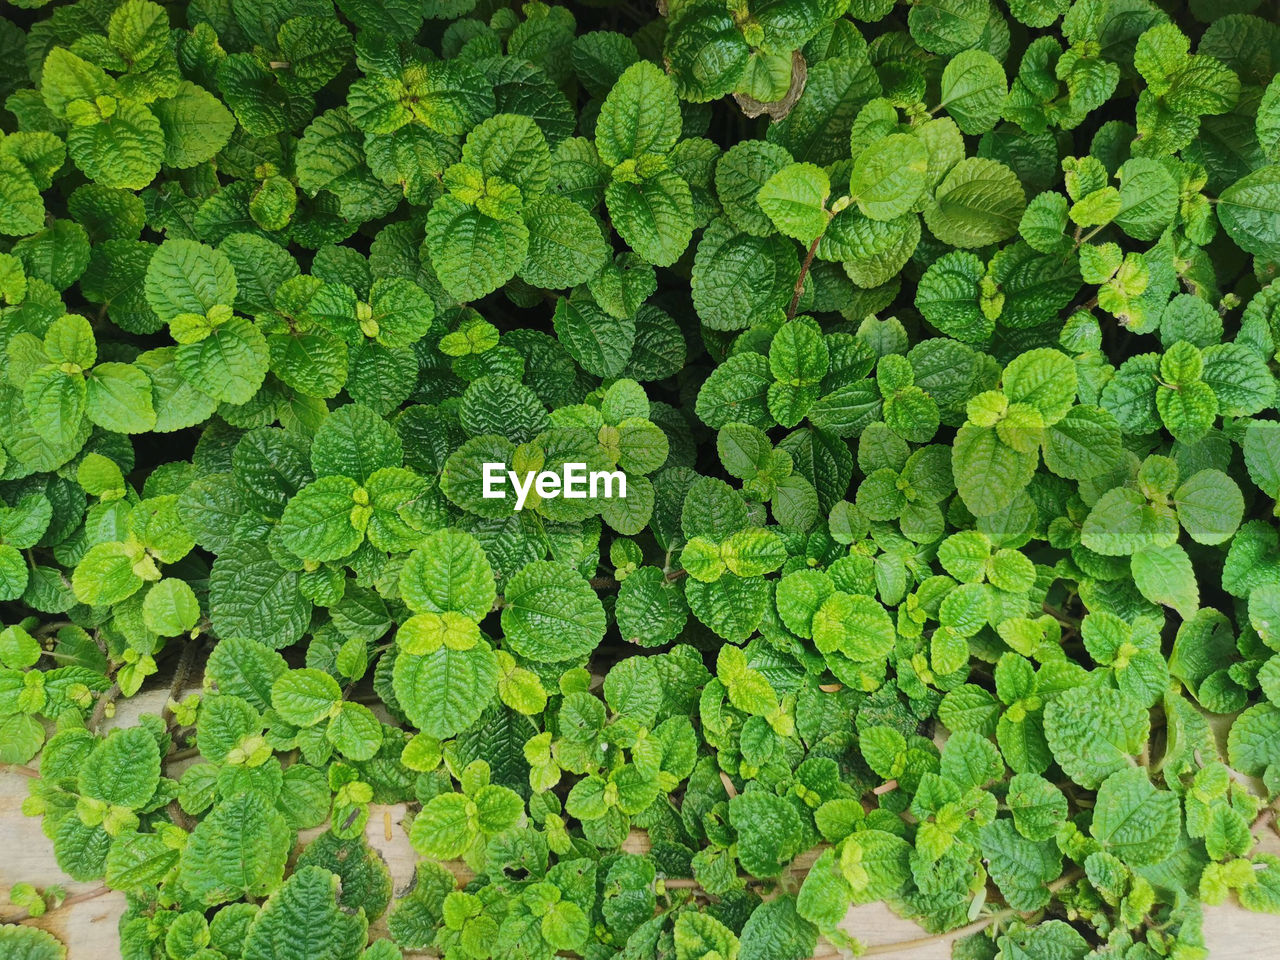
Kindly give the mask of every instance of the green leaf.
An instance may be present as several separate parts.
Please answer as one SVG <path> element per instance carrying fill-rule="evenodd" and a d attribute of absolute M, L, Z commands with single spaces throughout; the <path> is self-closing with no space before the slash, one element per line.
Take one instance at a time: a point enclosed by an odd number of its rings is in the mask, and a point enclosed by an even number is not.
<path fill-rule="evenodd" d="M 108 362 L 96 365 L 86 379 L 86 402 L 85 411 L 91 421 L 105 429 L 120 433 L 144 433 L 154 429 L 157 420 L 152 399 L 152 382 L 145 372 L 137 366 L 124 363 Z"/>
<path fill-rule="evenodd" d="M 1260 168 L 1243 177 L 1221 192 L 1217 209 L 1219 218 L 1228 235 L 1245 251 L 1267 260 L 1280 259 L 1280 189 L 1280 166 L 1273 165 Z"/>
<path fill-rule="evenodd" d="M 689 244 L 695 224 L 692 196 L 688 184 L 674 171 L 662 170 L 647 178 L 636 182 L 615 179 L 606 190 L 605 198 L 609 214 L 618 233 L 631 249 L 654 266 L 670 266 L 676 262 Z"/>
<path fill-rule="evenodd" d="M 1077 380 L 1075 369 L 1069 358 L 1061 352 L 1051 349 L 1039 349 L 1026 352 L 1013 359 L 1006 368 L 1003 379 L 1004 393 L 1011 402 L 1029 404 L 1039 411 L 1046 426 L 1055 424 L 1069 412 L 1076 398 Z"/>
<path fill-rule="evenodd" d="M 933 201 L 925 207 L 924 217 L 929 230 L 943 243 L 962 248 L 973 248 L 1005 240 L 1016 232 L 1025 206 L 1025 196 L 1022 186 L 1013 170 L 998 161 L 976 157 L 963 160 L 956 164 L 937 187 Z"/>
<path fill-rule="evenodd" d="M 1199 590 L 1191 561 L 1184 549 L 1178 544 L 1145 546 L 1133 554 L 1131 567 L 1134 580 L 1143 596 L 1152 601 L 1172 607 L 1185 619 L 1189 619 L 1199 607 Z"/>
<path fill-rule="evenodd" d="M 288 646 L 301 638 L 310 620 L 311 604 L 299 593 L 297 572 L 280 568 L 264 545 L 253 543 L 239 543 L 232 549 L 223 551 L 214 562 L 209 581 L 209 613 L 214 628 L 221 637 L 249 637 L 278 649 Z"/>
<path fill-rule="evenodd" d="M 1085 520 L 1081 532 L 1081 543 L 1088 548 L 1104 555 L 1117 555 L 1132 554 L 1147 546 L 1172 546 L 1178 537 L 1177 520 L 1168 510 L 1157 510 L 1139 491 L 1125 487 L 1118 487 L 1105 493 L 1096 503 Z"/>
<path fill-rule="evenodd" d="M 1040 841 L 1052 839 L 1068 813 L 1068 805 L 1065 795 L 1053 784 L 1039 775 L 1030 773 L 1019 773 L 1009 780 L 1008 802 L 1017 831 L 1029 840 Z"/>
<path fill-rule="evenodd" d="M 326 476 L 304 487 L 286 506 L 278 527 L 280 541 L 288 549 L 302 559 L 321 562 L 338 559 L 351 553 L 364 541 L 364 527 L 368 522 L 368 493 L 348 477 Z M 355 525 L 362 516 L 364 525 Z"/>
<path fill-rule="evenodd" d="M 1047 884 L 1058 877 L 1062 868 L 1061 854 L 1052 841 L 1037 842 L 1026 839 L 1015 830 L 1013 822 L 1007 819 L 997 819 L 983 826 L 979 834 L 983 857 L 988 863 L 988 871 L 1008 904 L 1016 909 L 1039 909 L 1051 899 Z"/>
<path fill-rule="evenodd" d="M 27 170 L 9 157 L 0 157 L 0 234 L 11 236 L 23 236 L 38 231 L 44 225 L 45 209 L 39 189 Z"/>
<path fill-rule="evenodd" d="M 496 289 L 512 277 L 526 260 L 530 241 L 529 232 L 522 219 L 496 219 L 448 194 L 434 204 L 428 217 L 426 247 L 437 275 L 450 295 L 461 302 L 476 300 Z"/>
<path fill-rule="evenodd" d="M 875 220 L 892 220 L 915 208 L 927 187 L 928 150 L 921 139 L 905 134 L 891 134 L 866 147 L 856 156 L 850 178 L 850 192 L 864 215 Z"/>
<path fill-rule="evenodd" d="M 138 809 L 143 807 L 151 798 L 160 782 L 160 751 L 155 739 L 144 727 L 133 727 L 114 731 L 97 745 L 85 760 L 79 775 L 78 790 L 84 796 L 99 800 L 109 805 Z"/>
<path fill-rule="evenodd" d="M 635 340 L 635 324 L 633 319 L 609 315 L 590 299 L 559 298 L 556 303 L 553 321 L 555 332 L 566 350 L 585 370 L 598 376 L 613 377 L 622 373 L 632 353 Z"/>
<path fill-rule="evenodd" d="M 1242 444 L 1245 461 L 1251 480 L 1273 500 L 1280 499 L 1280 422 L 1259 420 L 1251 422 L 1246 429 Z"/>
<path fill-rule="evenodd" d="M 402 652 L 396 657 L 393 672 L 393 684 L 397 700 L 409 718 L 422 732 L 438 738 L 452 737 L 469 728 L 480 716 L 497 694 L 499 675 L 497 659 L 487 644 L 481 642 L 468 649 L 458 650 L 443 645 L 430 654 L 416 655 Z"/>
<path fill-rule="evenodd" d="M 553 662 L 583 658 L 603 639 L 606 623 L 603 606 L 589 584 L 571 568 L 559 561 L 537 561 L 527 564 L 511 578 L 506 587 L 501 615 L 502 628 L 507 642 L 516 653 L 533 660 Z"/>
<path fill-rule="evenodd" d="M 430 128 L 446 135 L 461 136 L 495 111 L 495 100 L 493 87 L 475 67 L 465 62 L 444 60 L 425 63 L 415 70 L 406 84 L 413 114 Z"/>
<path fill-rule="evenodd" d="M 1009 506 L 1017 494 L 1030 482 L 1036 467 L 1036 455 L 1019 452 L 1006 444 L 993 429 L 966 423 L 958 432 L 952 451 L 952 467 L 958 492 L 966 507 L 978 517 L 993 515 Z"/>
<path fill-rule="evenodd" d="M 173 97 L 156 102 L 152 108 L 163 132 L 165 144 L 164 164 L 178 168 L 188 168 L 210 160 L 227 144 L 235 128 L 235 118 L 219 100 L 206 90 L 188 81 L 182 81 Z"/>
<path fill-rule="evenodd" d="M 340 909 L 337 900 L 339 885 L 338 876 L 318 866 L 302 866 L 274 892 L 249 924 L 243 946 L 243 960 L 270 960 L 287 957 L 339 958 L 356 956 L 367 941 L 367 922 L 362 911 L 352 915 Z"/>
<path fill-rule="evenodd" d="M 403 443 L 393 427 L 369 407 L 357 403 L 341 406 L 328 415 L 316 431 L 311 448 L 311 466 L 317 476 L 341 476 L 351 478 L 360 483 L 367 482 L 378 470 L 400 466 L 403 459 Z"/>
<path fill-rule="evenodd" d="M 168 239 L 155 250 L 146 271 L 146 296 L 149 304 L 162 321 L 168 322 L 183 314 L 207 315 L 210 309 L 217 304 L 230 305 L 235 302 L 238 289 L 234 269 L 225 255 L 204 244 L 182 239 Z"/>
<path fill-rule="evenodd" d="M 158 834 L 129 833 L 116 838 L 112 843 L 106 862 L 106 881 L 114 889 L 141 895 L 162 881 L 172 868 L 177 865 L 181 851 L 170 848 Z"/>
<path fill-rule="evenodd" d="M 165 136 L 160 122 L 152 111 L 140 103 L 123 100 L 115 103 L 114 112 L 100 122 L 86 125 L 73 125 L 68 132 L 67 153 L 86 176 L 105 186 L 132 189 L 143 189 L 156 177 L 165 158 Z"/>
<path fill-rule="evenodd" d="M 65 960 L 67 953 L 66 947 L 51 934 L 38 928 L 20 926 L 16 924 L 0 924 L 0 947 L 5 951 L 5 955 L 18 960 Z"/>
<path fill-rule="evenodd" d="M 282 816 L 259 794 L 250 791 L 220 802 L 196 827 L 190 836 L 179 866 L 179 879 L 183 886 L 198 902 L 213 906 L 245 896 L 265 896 L 280 885 L 291 838 L 291 834 Z"/>
<path fill-rule="evenodd" d="M 598 225 L 582 207 L 563 197 L 548 195 L 536 199 L 525 209 L 525 222 L 529 232 L 528 259 L 518 272 L 521 279 L 535 286 L 551 289 L 571 287 L 592 279 L 608 260 L 610 251 Z"/>
<path fill-rule="evenodd" d="M 288 723 L 300 727 L 312 726 L 334 713 L 342 699 L 341 690 L 334 678 L 312 667 L 286 671 L 273 682 L 271 694 L 271 703 L 277 714 Z"/>
<path fill-rule="evenodd" d="M 739 942 L 734 932 L 712 916 L 695 912 L 685 912 L 678 915 L 674 927 L 675 960 L 702 960 L 709 957 L 731 957 L 737 954 Z"/>
<path fill-rule="evenodd" d="M 1231 765 L 1242 773 L 1251 776 L 1260 776 L 1269 767 L 1280 761 L 1280 709 L 1269 703 L 1257 703 L 1241 713 L 1231 726 L 1228 742 L 1228 754 Z"/>
<path fill-rule="evenodd" d="M 812 164 L 790 164 L 780 169 L 762 185 L 756 198 L 757 203 L 781 233 L 799 241 L 807 247 L 825 231 L 829 218 L 825 205 L 831 190 L 829 179 L 822 169 Z"/>
<path fill-rule="evenodd" d="M 1133 865 L 1156 864 L 1170 855 L 1178 844 L 1181 822 L 1179 801 L 1175 794 L 1154 787 L 1143 769 L 1124 769 L 1111 774 L 1099 787 L 1090 833 L 1110 852 Z"/>
<path fill-rule="evenodd" d="M 143 620 L 149 630 L 161 636 L 176 636 L 192 629 L 199 619 L 200 607 L 195 593 L 186 581 L 171 577 L 160 580 L 151 586 L 143 600 Z"/>
<path fill-rule="evenodd" d="M 628 67 L 621 75 L 602 104 L 596 126 L 596 145 L 602 161 L 611 166 L 652 154 L 665 154 L 673 148 L 680 134 L 681 126 L 679 106 L 671 79 L 655 65 L 647 61 L 640 61 Z"/>
<path fill-rule="evenodd" d="M 177 369 L 187 382 L 216 400 L 231 404 L 243 404 L 252 399 L 262 385 L 269 367 L 269 352 L 266 341 L 259 329 L 248 319 L 233 315 L 199 342 L 179 344 L 175 357 Z"/>
<path fill-rule="evenodd" d="M 814 613 L 812 624 L 813 637 L 818 649 L 825 653 L 837 651 L 852 660 L 865 662 L 881 659 L 892 649 L 896 635 L 888 614 L 880 603 L 869 597 L 844 593 L 836 591 L 823 600 Z"/>
<path fill-rule="evenodd" d="M 483 619 L 493 607 L 496 595 L 493 572 L 488 559 L 478 542 L 471 535 L 455 530 L 442 530 L 431 534 L 410 554 L 401 571 L 399 581 L 401 596 L 415 613 L 455 611 L 477 622 Z"/>
<path fill-rule="evenodd" d="M 76 566 L 72 583 L 77 599 L 84 603 L 95 604 L 115 604 L 134 594 L 144 583 L 142 572 L 147 572 L 148 561 L 140 546 L 118 542 L 94 544 Z"/>
<path fill-rule="evenodd" d="M 1243 495 L 1234 480 L 1220 470 L 1206 469 L 1194 474 L 1178 487 L 1173 496 L 1180 524 L 1196 542 L 1204 544 L 1219 544 L 1228 540 L 1238 529 L 1244 513 Z"/>
<path fill-rule="evenodd" d="M 999 118 L 1004 99 L 1007 94 L 1007 84 L 1003 67 L 990 53 L 979 49 L 963 50 L 949 61 L 943 71 L 941 83 L 941 104 L 964 134 L 981 134 L 991 129 Z"/>
<path fill-rule="evenodd" d="M 1130 755 L 1137 753 L 1148 734 L 1148 717 L 1133 700 L 1118 691 L 1088 686 L 1074 686 L 1051 700 L 1045 708 L 1044 731 L 1055 760 L 1074 781 L 1090 789 L 1096 789 L 1106 778 L 1130 764 Z"/>
<path fill-rule="evenodd" d="M 737 851 L 742 866 L 756 876 L 776 876 L 796 853 L 801 837 L 801 824 L 796 810 L 786 799 L 761 790 L 756 790 L 730 798 L 728 819 L 738 834 Z"/>
<path fill-rule="evenodd" d="M 383 739 L 381 724 L 369 708 L 359 703 L 345 702 L 326 727 L 326 737 L 342 754 L 352 760 L 361 761 L 372 759 L 378 751 Z"/>

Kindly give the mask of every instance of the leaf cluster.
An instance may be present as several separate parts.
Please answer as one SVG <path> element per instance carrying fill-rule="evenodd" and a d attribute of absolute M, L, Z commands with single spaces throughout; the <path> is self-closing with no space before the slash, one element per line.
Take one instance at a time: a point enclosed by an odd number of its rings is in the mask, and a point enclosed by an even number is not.
<path fill-rule="evenodd" d="M 66 875 L 126 893 L 121 954 L 157 960 L 391 960 L 421 950 L 453 960 L 805 960 L 819 941 L 860 949 L 842 922 L 850 905 L 881 901 L 935 933 L 967 928 L 956 955 L 969 958 L 1202 957 L 1201 903 L 1280 912 L 1280 860 L 1255 846 L 1280 794 L 1280 30 L 1255 0 L 1158 4 L 1142 0 L 680 0 L 660 4 L 370 0 L 21 1 L 0 23 L 0 739 L 0 764 L 39 763 L 27 800 Z M 521 476 L 576 466 L 626 478 L 626 495 L 491 497 L 485 467 L 497 463 Z M 365 836 L 372 812 L 404 803 L 417 880 L 401 892 Z M 1 925 L 0 955 L 55 960 L 64 949 L 39 930 Z M 173 685 L 162 712 L 110 730 L 116 699 Z M 31 913 L 51 909 L 32 887 L 14 894 Z"/>

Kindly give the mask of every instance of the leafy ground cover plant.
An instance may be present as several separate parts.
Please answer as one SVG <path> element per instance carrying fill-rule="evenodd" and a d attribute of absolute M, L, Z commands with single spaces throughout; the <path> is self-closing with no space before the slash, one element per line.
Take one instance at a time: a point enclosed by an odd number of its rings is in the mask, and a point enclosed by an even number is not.
<path fill-rule="evenodd" d="M 1203 957 L 1201 902 L 1280 911 L 1280 859 L 1254 851 L 1280 788 L 1280 438 L 1275 379 L 1280 308 L 1280 30 L 1255 0 L 1155 4 L 1145 0 L 669 0 L 662 4 L 211 0 L 161 6 L 147 0 L 22 1 L 0 31 L 0 762 L 40 764 L 28 797 L 67 876 L 126 893 L 120 951 L 131 960 L 392 960 L 408 949 L 460 960 L 576 956 L 591 960 L 804 960 L 819 941 L 858 948 L 839 924 L 849 905 L 882 900 L 937 934 L 963 927 L 961 958 Z M 399 895 L 363 835 L 371 804 L 408 803 L 417 882 Z M 486 463 L 522 476 L 581 468 L 625 479 L 626 496 L 575 497 L 540 481 L 520 498 L 491 496 Z M 116 702 L 150 684 L 181 690 L 196 670 L 204 687 L 132 727 L 101 731 Z M 0 954 L 43 960 L 64 955 L 47 933 L 0 926 Z M 25 886 L 16 901 L 35 916 L 51 905 Z"/>

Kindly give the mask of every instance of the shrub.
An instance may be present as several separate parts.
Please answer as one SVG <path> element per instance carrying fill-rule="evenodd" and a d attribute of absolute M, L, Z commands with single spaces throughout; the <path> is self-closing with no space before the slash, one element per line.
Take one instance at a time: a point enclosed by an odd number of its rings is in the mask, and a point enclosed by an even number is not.
<path fill-rule="evenodd" d="M 0 762 L 41 761 L 24 809 L 41 817 L 63 872 L 127 893 L 122 955 L 179 960 L 394 960 L 402 948 L 462 959 L 803 960 L 819 939 L 856 947 L 839 924 L 850 904 L 883 901 L 937 933 L 966 926 L 963 957 L 1202 956 L 1200 901 L 1280 910 L 1280 860 L 1253 850 L 1280 784 L 1280 438 L 1275 377 L 1280 318 L 1280 26 L 1252 14 L 1258 0 L 1157 5 L 1139 0 L 758 0 L 502 5 L 495 0 L 200 0 L 163 7 L 147 0 L 24 1 L 0 27 L 0 593 Z M 417 884 L 399 897 L 364 835 L 371 804 L 409 803 Z M 163 714 L 102 733 L 117 698 L 173 683 Z M 5 955 L 61 957 L 48 935 L 0 927 Z M 50 905 L 26 884 L 18 899 L 34 915 Z M 384 912 L 391 939 L 368 939 Z"/>

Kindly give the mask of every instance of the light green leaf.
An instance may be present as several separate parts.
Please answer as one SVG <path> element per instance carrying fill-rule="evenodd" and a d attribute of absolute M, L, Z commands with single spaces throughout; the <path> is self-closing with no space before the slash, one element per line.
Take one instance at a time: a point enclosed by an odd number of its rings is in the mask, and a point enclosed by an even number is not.
<path fill-rule="evenodd" d="M 924 209 L 925 221 L 930 231 L 943 243 L 960 248 L 971 248 L 1001 241 L 1016 233 L 1025 205 L 1025 195 L 1018 177 L 1010 168 L 995 160 L 973 157 L 961 161 L 953 167 L 936 189 L 933 202 Z"/>

